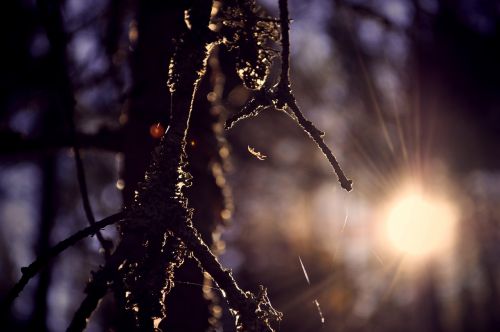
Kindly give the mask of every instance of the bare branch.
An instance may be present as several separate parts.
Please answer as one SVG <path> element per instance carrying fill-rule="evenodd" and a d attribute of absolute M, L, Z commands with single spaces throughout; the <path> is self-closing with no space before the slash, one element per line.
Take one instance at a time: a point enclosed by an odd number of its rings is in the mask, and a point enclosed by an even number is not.
<path fill-rule="evenodd" d="M 290 46 L 289 35 L 290 25 L 287 0 L 279 0 L 282 51 L 281 52 L 281 71 L 280 80 L 276 86 L 272 89 L 268 89 L 266 85 L 258 91 L 256 97 L 252 98 L 243 108 L 241 111 L 226 121 L 226 129 L 230 129 L 237 121 L 256 115 L 266 107 L 273 103 L 276 109 L 283 110 L 290 109 L 291 113 L 285 112 L 290 116 L 303 128 L 318 146 L 327 158 L 334 170 L 337 176 L 342 188 L 348 191 L 352 190 L 352 181 L 346 177 L 338 162 L 330 149 L 325 143 L 323 139 L 324 133 L 314 126 L 312 122 L 306 119 L 298 106 L 294 95 L 291 88 L 289 74 Z"/>
<path fill-rule="evenodd" d="M 58 60 L 57 65 L 58 67 L 56 73 L 57 81 L 61 88 L 61 104 L 65 114 L 69 129 L 69 135 L 74 152 L 78 181 L 84 208 L 87 219 L 90 225 L 95 225 L 95 218 L 92 211 L 89 199 L 83 163 L 80 153 L 80 149 L 77 138 L 77 132 L 74 119 L 76 101 L 71 87 L 72 85 L 67 70 L 65 66 L 68 62 L 66 52 L 68 37 L 63 26 L 62 16 L 56 2 L 52 0 L 45 0 L 38 3 L 43 22 L 46 29 L 49 40 L 53 47 L 53 57 Z M 96 233 L 98 239 L 105 251 L 106 257 L 109 257 L 110 250 L 112 246 L 109 240 L 105 240 L 99 230 Z"/>
<path fill-rule="evenodd" d="M 205 243 L 196 229 L 191 223 L 186 223 L 181 226 L 179 235 L 182 240 L 192 252 L 199 263 L 201 268 L 209 273 L 218 286 L 223 291 L 223 295 L 227 300 L 229 305 L 232 309 L 237 311 L 236 316 L 237 331 L 274 332 L 270 323 L 281 320 L 282 314 L 273 308 L 267 296 L 266 291 L 262 286 L 257 297 L 250 292 L 244 292 L 237 284 L 232 275 L 231 270 L 224 269 Z"/>
<path fill-rule="evenodd" d="M 250 99 L 243 107 L 240 111 L 227 119 L 225 123 L 225 129 L 228 130 L 232 128 L 236 123 L 247 118 L 254 117 L 258 115 L 262 111 L 268 107 L 272 105 L 271 101 L 268 97 L 265 89 L 262 89 L 257 92 L 255 96 Z"/>
<path fill-rule="evenodd" d="M 313 123 L 305 118 L 297 104 L 296 100 L 291 88 L 289 76 L 289 64 L 290 50 L 289 37 L 288 0 L 279 0 L 280 16 L 282 40 L 282 68 L 280 80 L 275 91 L 275 101 L 277 99 L 278 107 L 287 105 L 292 112 L 294 118 L 298 123 L 308 134 L 315 142 L 327 158 L 332 166 L 337 176 L 342 187 L 348 191 L 352 190 L 352 180 L 347 179 L 338 162 L 329 147 L 325 144 L 323 139 L 324 133 L 315 127 Z"/>
<path fill-rule="evenodd" d="M 92 289 L 86 293 L 87 295 L 80 305 L 71 322 L 66 331 L 69 332 L 78 332 L 82 331 L 86 328 L 88 319 L 96 308 L 101 298 L 105 296 L 108 288 L 106 283 L 107 281 L 103 274 L 104 269 L 99 272 L 99 281 L 90 284 Z M 93 278 L 98 278 L 97 273 Z"/>
<path fill-rule="evenodd" d="M 337 176 L 342 188 L 348 191 L 352 190 L 352 180 L 348 179 L 345 175 L 338 162 L 333 154 L 331 150 L 326 144 L 323 139 L 324 133 L 315 127 L 313 123 L 305 118 L 294 100 L 289 100 L 287 103 L 289 107 L 292 111 L 294 116 L 299 124 L 308 134 L 314 141 L 318 146 L 329 161 L 333 168 Z"/>
<path fill-rule="evenodd" d="M 73 147 L 76 165 L 77 175 L 80 190 L 84 209 L 87 219 L 90 225 L 95 225 L 96 221 L 90 204 L 86 180 L 84 168 L 76 136 L 75 126 L 72 115 L 71 117 L 71 127 L 73 139 Z M 96 232 L 96 236 L 104 250 L 104 252 L 106 259 L 110 256 L 110 252 L 113 246 L 113 242 L 105 238 L 99 230 Z"/>
<path fill-rule="evenodd" d="M 86 291 L 87 295 L 80 305 L 80 306 L 73 317 L 71 322 L 66 331 L 69 332 L 77 332 L 84 331 L 87 325 L 87 322 L 92 313 L 97 307 L 101 299 L 105 296 L 108 289 L 108 283 L 112 278 L 110 275 L 110 268 L 102 269 L 93 274 L 93 280 L 88 285 Z"/>
<path fill-rule="evenodd" d="M 55 245 L 47 252 L 41 255 L 33 262 L 29 266 L 21 268 L 22 276 L 18 282 L 11 288 L 3 302 L 1 307 L 2 314 L 6 313 L 15 299 L 20 293 L 31 279 L 46 265 L 48 261 L 79 241 L 89 236 L 94 234 L 101 229 L 109 225 L 122 221 L 124 216 L 122 212 L 119 212 L 93 224 L 86 228 L 77 232 L 71 236 Z"/>

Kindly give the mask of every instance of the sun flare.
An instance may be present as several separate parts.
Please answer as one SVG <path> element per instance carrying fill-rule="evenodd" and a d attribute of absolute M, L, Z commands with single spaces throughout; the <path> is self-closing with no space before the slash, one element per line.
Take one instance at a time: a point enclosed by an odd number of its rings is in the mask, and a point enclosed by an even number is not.
<path fill-rule="evenodd" d="M 440 197 L 435 196 L 425 195 L 418 190 L 412 189 L 400 195 L 389 205 L 385 216 L 383 225 L 385 238 L 389 247 L 398 252 L 415 259 L 423 259 L 432 257 L 444 253 L 452 247 L 454 240 L 455 226 L 457 217 L 454 206 L 448 201 Z"/>

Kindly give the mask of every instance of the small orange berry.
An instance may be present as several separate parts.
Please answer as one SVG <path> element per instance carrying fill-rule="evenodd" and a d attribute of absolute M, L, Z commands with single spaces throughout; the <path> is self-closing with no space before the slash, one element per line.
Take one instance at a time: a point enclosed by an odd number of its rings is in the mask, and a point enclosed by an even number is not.
<path fill-rule="evenodd" d="M 158 122 L 159 123 L 154 124 L 150 126 L 150 134 L 153 138 L 157 139 L 161 138 L 164 134 L 165 133 L 165 129 L 162 124 Z"/>

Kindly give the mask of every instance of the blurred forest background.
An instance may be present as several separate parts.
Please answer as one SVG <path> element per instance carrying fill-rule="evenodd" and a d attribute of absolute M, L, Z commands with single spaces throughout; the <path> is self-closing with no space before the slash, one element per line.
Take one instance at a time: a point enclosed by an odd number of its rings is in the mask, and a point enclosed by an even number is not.
<path fill-rule="evenodd" d="M 292 85 L 304 113 L 320 128 L 354 185 L 352 193 L 343 192 L 322 153 L 285 114 L 268 110 L 224 133 L 221 120 L 237 111 L 251 95 L 234 73 L 234 57 L 221 46 L 214 52 L 195 104 L 188 148 L 194 183 L 188 194 L 199 224 L 206 222 L 223 265 L 233 269 L 241 288 L 255 290 L 260 283 L 267 287 L 272 304 L 285 314 L 278 331 L 500 331 L 500 3 L 495 0 L 290 0 Z M 80 194 L 72 149 L 75 134 L 82 151 L 90 200 L 97 219 L 113 214 L 132 198 L 135 184 L 143 175 L 153 147 L 168 124 L 170 96 L 166 83 L 175 25 L 172 12 L 182 10 L 182 1 L 139 0 L 18 0 L 5 3 L 0 14 L 2 55 L 0 70 L 0 299 L 20 276 L 20 268 L 30 263 L 39 253 L 87 224 Z M 82 299 L 89 272 L 104 262 L 95 236 L 62 253 L 32 282 L 16 301 L 6 330 L 63 331 Z M 384 210 L 409 181 L 440 195 L 457 211 L 453 229 L 447 229 L 449 246 L 423 258 L 405 254 L 390 245 L 384 227 Z M 233 321 L 222 300 L 212 298 L 208 314 L 203 301 L 203 278 L 192 261 L 177 274 L 165 331 L 204 331 L 210 325 L 220 331 L 232 331 Z M 114 324 L 112 299 L 107 298 L 92 318 L 88 331 L 106 331 Z M 278 16 L 277 1 L 265 0 L 260 3 L 269 15 Z M 265 160 L 256 159 L 248 150 L 249 146 L 267 156 Z M 107 227 L 103 235 L 116 239 L 115 227 Z M 316 306 L 319 302 L 324 322 Z"/>

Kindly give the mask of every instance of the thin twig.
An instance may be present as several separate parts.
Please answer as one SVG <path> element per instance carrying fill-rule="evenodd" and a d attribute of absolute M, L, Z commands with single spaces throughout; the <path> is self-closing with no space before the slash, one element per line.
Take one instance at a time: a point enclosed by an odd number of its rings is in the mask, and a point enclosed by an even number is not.
<path fill-rule="evenodd" d="M 352 190 L 352 181 L 346 177 L 338 162 L 330 149 L 323 140 L 324 133 L 317 128 L 312 122 L 306 119 L 298 106 L 294 95 L 291 88 L 289 73 L 290 71 L 290 44 L 289 37 L 290 23 L 287 0 L 279 0 L 281 35 L 282 50 L 281 53 L 281 72 L 279 82 L 271 89 L 267 88 L 266 84 L 243 108 L 240 112 L 230 118 L 226 123 L 226 129 L 230 129 L 235 123 L 246 118 L 257 115 L 266 107 L 274 104 L 275 108 L 283 111 L 293 118 L 312 139 L 315 142 L 331 164 L 337 176 L 342 188 L 348 191 Z M 291 113 L 285 110 L 290 109 Z"/>
<path fill-rule="evenodd" d="M 77 139 L 77 132 L 74 117 L 76 101 L 71 87 L 72 85 L 67 71 L 65 67 L 67 63 L 66 49 L 68 38 L 64 28 L 61 13 L 55 0 L 46 0 L 44 1 L 39 1 L 38 5 L 46 28 L 49 40 L 53 47 L 52 51 L 54 57 L 57 61 L 56 63 L 57 69 L 56 73 L 57 81 L 61 87 L 61 98 L 62 106 L 69 128 L 69 133 L 74 153 L 76 163 L 77 175 L 84 208 L 87 219 L 90 225 L 95 225 L 95 220 L 88 197 L 88 193 L 83 164 L 79 149 L 79 145 Z M 105 251 L 105 256 L 109 257 L 111 246 L 109 241 L 105 239 L 99 231 L 96 233 L 98 239 Z"/>
<path fill-rule="evenodd" d="M 80 152 L 80 148 L 77 136 L 77 132 L 74 117 L 74 112 L 75 108 L 74 97 L 71 90 L 67 89 L 68 97 L 71 101 L 66 109 L 67 121 L 69 126 L 70 136 L 74 153 L 77 175 L 84 211 L 89 225 L 94 225 L 96 221 L 92 209 L 89 198 L 87 183 L 83 163 Z M 99 230 L 95 233 L 97 238 L 104 250 L 104 254 L 106 259 L 110 257 L 111 250 L 113 246 L 112 241 L 105 239 L 101 232 Z"/>
<path fill-rule="evenodd" d="M 226 130 L 230 129 L 239 121 L 247 118 L 256 116 L 262 111 L 264 107 L 258 103 L 256 98 L 254 97 L 248 102 L 247 102 L 241 110 L 235 114 L 231 116 L 226 120 L 224 125 Z"/>
<path fill-rule="evenodd" d="M 290 100 L 293 96 L 289 96 L 287 103 L 289 107 L 292 111 L 296 119 L 299 124 L 308 134 L 318 146 L 327 158 L 334 170 L 337 176 L 342 188 L 348 191 L 352 190 L 352 180 L 348 179 L 345 175 L 338 162 L 333 154 L 331 150 L 326 144 L 323 139 L 324 133 L 319 130 L 314 126 L 312 122 L 306 119 L 303 115 L 294 99 Z"/>
<path fill-rule="evenodd" d="M 348 191 L 352 190 L 352 180 L 347 179 L 338 162 L 330 149 L 325 143 L 323 139 L 324 133 L 315 127 L 313 123 L 305 118 L 297 104 L 295 97 L 291 89 L 289 74 L 289 68 L 290 48 L 289 37 L 288 0 L 279 0 L 282 49 L 282 68 L 280 80 L 275 91 L 275 98 L 280 101 L 279 104 L 286 104 L 292 112 L 294 118 L 298 123 L 308 134 L 318 146 L 327 158 L 332 166 L 337 176 L 342 188 Z"/>
<path fill-rule="evenodd" d="M 80 190 L 84 209 L 87 219 L 90 225 L 95 225 L 96 222 L 89 199 L 86 179 L 85 172 L 78 144 L 76 138 L 75 126 L 74 125 L 73 118 L 70 114 L 72 125 L 70 126 L 72 129 L 73 143 L 73 147 L 76 165 L 77 175 Z M 111 250 L 113 245 L 111 241 L 105 238 L 99 230 L 96 232 L 96 236 L 104 250 L 104 254 L 107 259 L 110 255 Z"/>
<path fill-rule="evenodd" d="M 257 91 L 255 95 L 243 106 L 241 110 L 227 119 L 225 123 L 225 129 L 228 130 L 232 128 L 239 121 L 250 117 L 254 117 L 269 106 L 272 106 L 272 102 L 266 93 L 266 89 L 262 89 Z"/>
<path fill-rule="evenodd" d="M 84 229 L 77 232 L 71 236 L 60 242 L 50 249 L 44 254 L 42 254 L 33 262 L 29 266 L 21 268 L 22 276 L 18 282 L 11 288 L 3 302 L 1 308 L 2 315 L 6 313 L 15 299 L 20 293 L 31 279 L 46 265 L 48 261 L 79 241 L 89 236 L 94 234 L 101 229 L 109 225 L 122 221 L 124 217 L 123 213 L 119 212 L 93 224 Z"/>

